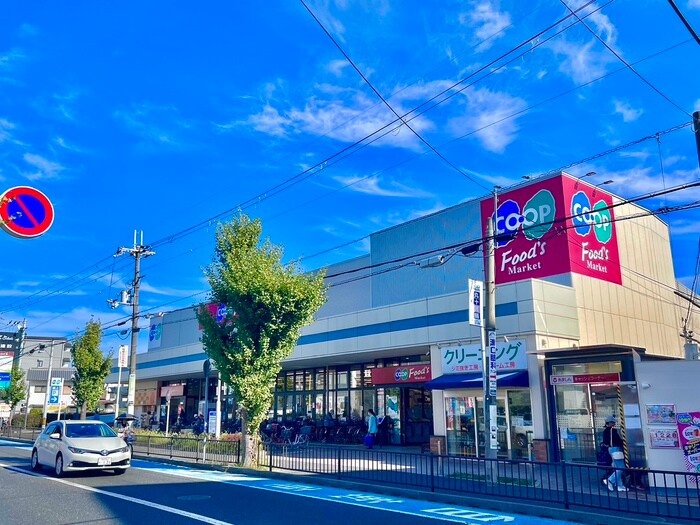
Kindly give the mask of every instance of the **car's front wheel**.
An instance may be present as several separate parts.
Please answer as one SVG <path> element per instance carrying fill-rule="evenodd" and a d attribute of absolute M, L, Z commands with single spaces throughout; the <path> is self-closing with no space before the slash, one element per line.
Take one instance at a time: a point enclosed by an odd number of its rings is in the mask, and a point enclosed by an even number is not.
<path fill-rule="evenodd" d="M 55 473 L 57 477 L 62 477 L 65 473 L 64 468 L 64 464 L 62 454 L 59 453 L 56 458 L 55 469 Z"/>
<path fill-rule="evenodd" d="M 33 449 L 31 457 L 31 469 L 34 471 L 38 471 L 41 469 L 41 465 L 39 462 L 38 457 L 38 453 L 37 449 Z"/>

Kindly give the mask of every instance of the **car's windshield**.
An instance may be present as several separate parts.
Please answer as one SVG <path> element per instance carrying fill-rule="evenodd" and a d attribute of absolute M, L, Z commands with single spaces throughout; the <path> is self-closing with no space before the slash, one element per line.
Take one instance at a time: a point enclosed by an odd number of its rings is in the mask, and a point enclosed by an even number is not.
<path fill-rule="evenodd" d="M 72 438 L 111 437 L 115 437 L 116 435 L 114 431 L 108 426 L 104 424 L 86 423 L 84 424 L 70 424 L 66 425 L 66 436 Z"/>

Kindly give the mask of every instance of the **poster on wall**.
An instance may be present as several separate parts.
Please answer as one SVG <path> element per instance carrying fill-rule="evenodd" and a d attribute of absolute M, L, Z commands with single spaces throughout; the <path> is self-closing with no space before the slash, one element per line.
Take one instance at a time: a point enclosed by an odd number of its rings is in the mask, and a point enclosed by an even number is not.
<path fill-rule="evenodd" d="M 677 429 L 661 428 L 657 428 L 655 429 L 650 429 L 649 433 L 650 437 L 650 447 L 658 449 L 667 448 L 671 448 L 675 449 L 679 448 L 679 437 Z"/>
<path fill-rule="evenodd" d="M 676 418 L 680 444 L 684 453 L 687 470 L 692 473 L 700 473 L 700 412 L 677 413 Z"/>
<path fill-rule="evenodd" d="M 675 404 L 652 404 L 650 405 L 646 405 L 647 421 L 648 425 L 657 424 L 671 424 L 675 425 L 676 423 Z"/>

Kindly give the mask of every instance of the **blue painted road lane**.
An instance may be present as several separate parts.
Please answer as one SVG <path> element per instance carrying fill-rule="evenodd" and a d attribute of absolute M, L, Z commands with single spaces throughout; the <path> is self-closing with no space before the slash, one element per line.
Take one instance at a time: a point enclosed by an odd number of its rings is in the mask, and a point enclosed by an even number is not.
<path fill-rule="evenodd" d="M 492 524 L 507 523 L 515 525 L 571 525 L 573 522 L 483 510 L 475 508 L 376 494 L 288 481 L 275 480 L 243 474 L 229 473 L 168 465 L 148 461 L 134 460 L 131 465 L 135 468 L 193 479 L 232 484 L 249 488 L 296 495 L 302 497 L 357 506 L 390 512 L 417 516 L 438 521 L 467 524 Z"/>

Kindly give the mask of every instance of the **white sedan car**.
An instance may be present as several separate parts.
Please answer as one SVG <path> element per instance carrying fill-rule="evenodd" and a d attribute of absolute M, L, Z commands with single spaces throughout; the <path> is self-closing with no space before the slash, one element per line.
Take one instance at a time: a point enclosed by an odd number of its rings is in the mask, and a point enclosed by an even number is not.
<path fill-rule="evenodd" d="M 113 469 L 115 474 L 123 474 L 130 465 L 131 457 L 131 451 L 127 444 L 107 425 L 100 421 L 74 420 L 76 421 L 57 421 L 50 424 L 45 429 L 38 437 L 33 447 L 31 459 L 31 466 L 33 470 L 38 470 L 43 466 L 49 466 L 54 469 L 56 476 L 62 476 L 65 472 L 74 471 L 99 470 Z"/>

